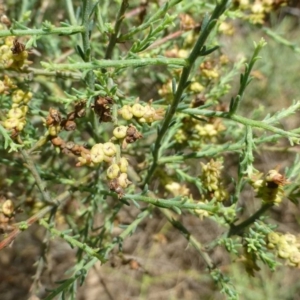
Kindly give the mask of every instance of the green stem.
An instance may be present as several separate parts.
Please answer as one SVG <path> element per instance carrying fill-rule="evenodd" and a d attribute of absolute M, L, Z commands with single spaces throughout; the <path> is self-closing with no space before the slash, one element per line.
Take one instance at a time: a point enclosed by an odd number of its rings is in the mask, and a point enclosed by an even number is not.
<path fill-rule="evenodd" d="M 62 64 L 56 64 L 41 62 L 42 66 L 50 71 L 74 70 L 92 70 L 96 69 L 112 67 L 116 68 L 137 67 L 152 65 L 167 65 L 182 66 L 186 66 L 188 62 L 184 59 L 178 58 L 169 58 L 162 57 L 158 58 L 143 58 L 139 59 L 117 60 L 93 60 L 92 62 L 84 63 Z"/>
<path fill-rule="evenodd" d="M 84 26 L 85 30 L 82 34 L 82 38 L 84 57 L 84 61 L 87 62 L 87 63 L 91 61 L 91 56 L 90 35 L 90 16 L 92 9 L 93 1 L 91 0 L 84 0 L 83 3 L 83 16 L 82 25 Z M 92 90 L 94 90 L 94 84 L 95 78 L 93 70 L 89 70 L 87 74 L 87 81 L 88 87 Z"/>
<path fill-rule="evenodd" d="M 163 199 L 159 199 L 151 197 L 148 197 L 140 195 L 129 195 L 125 194 L 122 198 L 122 199 L 139 201 L 151 204 L 157 207 L 168 208 L 177 207 L 181 209 L 200 209 L 208 211 L 214 213 L 219 209 L 215 205 L 215 204 L 211 205 L 203 204 L 195 202 L 196 203 L 192 203 L 185 200 Z"/>
<path fill-rule="evenodd" d="M 75 26 L 61 27 L 54 27 L 38 29 L 19 29 L 13 30 L 15 29 L 5 30 L 0 30 L 0 37 L 5 37 L 13 35 L 14 36 L 24 36 L 26 35 L 30 36 L 35 35 L 41 35 L 60 34 L 64 34 L 68 35 L 76 33 L 81 33 L 85 31 L 85 30 L 84 26 L 80 26 L 76 25 Z"/>
<path fill-rule="evenodd" d="M 57 203 L 53 202 L 53 201 L 48 191 L 47 190 L 46 185 L 42 180 L 31 158 L 28 154 L 26 150 L 22 149 L 20 149 L 21 154 L 22 154 L 28 168 L 32 174 L 41 193 L 45 202 L 50 205 L 57 205 Z"/>
<path fill-rule="evenodd" d="M 4 240 L 0 241 L 0 250 L 9 245 L 15 239 L 18 234 L 22 232 L 25 228 L 27 228 L 42 218 L 52 210 L 53 210 L 53 205 L 49 205 L 42 209 L 34 215 L 27 220 L 16 224 L 15 225 L 16 228 L 11 232 L 8 235 Z M 53 202 L 57 203 L 59 205 L 63 204 L 68 198 L 70 196 L 70 192 L 69 191 L 65 191 L 57 197 L 55 198 Z"/>
<path fill-rule="evenodd" d="M 201 158 L 206 157 L 214 157 L 218 155 L 222 155 L 220 154 L 226 152 L 238 151 L 244 149 L 245 145 L 244 143 L 236 143 L 234 144 L 228 143 L 221 145 L 211 145 L 207 146 L 207 149 L 203 149 L 202 151 L 194 152 L 190 153 L 178 156 L 172 156 L 164 157 L 159 159 L 159 164 L 162 165 L 167 163 L 182 162 L 187 159 Z"/>
<path fill-rule="evenodd" d="M 204 46 L 205 42 L 215 25 L 218 18 L 222 15 L 226 8 L 229 0 L 224 0 L 220 3 L 216 7 L 206 25 L 205 23 L 203 28 L 195 45 L 187 60 L 188 64 L 183 68 L 179 83 L 171 105 L 166 115 L 163 123 L 160 129 L 154 146 L 153 155 L 153 161 L 148 172 L 144 181 L 143 186 L 145 186 L 149 182 L 153 175 L 156 169 L 158 161 L 161 144 L 162 141 L 176 112 L 178 106 L 182 98 L 183 93 L 186 87 L 187 82 L 192 68 L 195 62 Z"/>
<path fill-rule="evenodd" d="M 114 32 L 111 36 L 110 39 L 105 55 L 105 59 L 111 59 L 113 50 L 116 44 L 120 29 L 122 21 L 123 21 L 125 12 L 128 7 L 128 0 L 123 0 L 119 10 L 116 23 L 115 22 Z"/>
<path fill-rule="evenodd" d="M 149 216 L 153 208 L 154 207 L 148 207 L 147 209 L 140 213 L 132 223 L 126 227 L 126 229 L 119 235 L 117 239 L 108 245 L 105 249 L 105 257 L 109 256 L 108 255 L 114 248 L 116 246 L 119 244 L 119 241 L 123 241 L 126 237 L 132 234 L 136 229 L 139 224 L 148 216 Z"/>
<path fill-rule="evenodd" d="M 66 78 L 70 78 L 76 80 L 78 80 L 82 78 L 82 77 L 81 73 L 69 72 L 53 71 L 55 72 L 46 71 L 43 69 L 34 68 L 28 67 L 30 68 L 19 69 L 18 72 L 11 72 L 10 76 L 15 77 L 20 77 L 20 73 L 23 74 L 31 74 L 35 76 L 44 76 L 53 77 Z M 5 70 L 3 69 L 5 68 L 0 68 L 1 71 Z"/>
<path fill-rule="evenodd" d="M 120 37 L 120 41 L 123 41 L 130 40 L 133 36 L 139 32 L 144 30 L 151 26 L 153 23 L 159 20 L 162 20 L 166 14 L 168 10 L 169 9 L 182 1 L 183 0 L 172 0 L 168 2 L 167 2 L 159 9 L 145 22 L 139 26 L 132 29 L 127 33 L 123 35 Z"/>
<path fill-rule="evenodd" d="M 192 109 L 187 109 L 183 110 L 184 113 L 192 115 L 197 115 L 211 117 L 218 117 L 232 120 L 247 126 L 254 127 L 261 129 L 262 129 L 273 132 L 285 137 L 289 138 L 293 137 L 296 138 L 300 138 L 299 134 L 291 132 L 292 131 L 286 131 L 268 124 L 266 122 L 249 119 L 235 114 L 231 114 L 227 112 L 213 111 L 203 109 L 196 109 L 190 108 Z"/>
<path fill-rule="evenodd" d="M 266 42 L 262 39 L 259 43 L 259 44 L 255 46 L 255 50 L 250 60 L 249 66 L 247 63 L 244 74 L 241 75 L 241 79 L 240 86 L 237 96 L 233 99 L 230 105 L 230 110 L 229 114 L 234 114 L 237 110 L 241 101 L 242 101 L 246 88 L 252 79 L 250 75 L 253 67 L 255 63 L 259 58 L 258 55 L 260 51 L 264 46 Z"/>
<path fill-rule="evenodd" d="M 180 231 L 180 232 L 196 250 L 200 255 L 205 262 L 209 270 L 211 270 L 215 268 L 215 266 L 212 260 L 208 254 L 204 251 L 204 248 L 198 240 L 184 227 L 182 223 L 175 219 L 171 212 L 168 210 L 164 209 L 160 209 L 160 211 L 164 214 L 167 219 L 174 227 Z"/>
<path fill-rule="evenodd" d="M 79 241 L 72 237 L 54 228 L 50 225 L 43 219 L 41 219 L 39 223 L 44 227 L 51 232 L 52 235 L 58 236 L 62 238 L 67 242 L 72 245 L 72 246 L 77 247 L 82 250 L 89 255 L 95 257 L 102 262 L 104 262 L 104 258 L 97 253 L 98 250 L 96 248 L 95 250 L 88 246 L 87 244 L 79 242 Z"/>
<path fill-rule="evenodd" d="M 73 25 L 77 24 L 77 22 L 76 17 L 74 12 L 73 1 L 71 0 L 66 0 L 66 6 L 68 13 L 70 21 L 71 24 Z"/>

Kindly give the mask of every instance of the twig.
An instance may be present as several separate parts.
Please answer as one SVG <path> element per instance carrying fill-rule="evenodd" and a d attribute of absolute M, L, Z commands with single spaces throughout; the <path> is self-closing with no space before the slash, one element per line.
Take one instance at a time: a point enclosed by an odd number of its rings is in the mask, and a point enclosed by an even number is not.
<path fill-rule="evenodd" d="M 70 34 L 86 32 L 84 26 L 80 26 L 76 25 L 77 26 L 59 27 L 55 27 L 53 26 L 49 28 L 35 29 L 17 29 L 1 30 L 0 33 L 0 37 L 5 37 L 14 35 L 15 36 L 24 36 L 29 35 L 27 36 L 40 35 L 63 34 Z"/>
<path fill-rule="evenodd" d="M 161 127 L 158 133 L 153 152 L 153 159 L 152 163 L 143 183 L 143 188 L 149 182 L 153 175 L 155 171 L 158 164 L 159 154 L 162 141 L 166 133 L 169 129 L 170 124 L 176 112 L 178 106 L 182 98 L 183 93 L 186 87 L 187 82 L 192 68 L 197 58 L 198 58 L 211 31 L 214 27 L 218 18 L 223 14 L 225 10 L 229 0 L 224 0 L 217 5 L 206 25 L 207 26 L 202 25 L 203 28 L 195 45 L 187 60 L 187 65 L 183 68 L 179 83 L 176 91 L 174 95 L 173 101 L 169 109 L 166 114 L 165 118 Z"/>
<path fill-rule="evenodd" d="M 164 209 L 160 209 L 160 211 L 164 214 L 167 219 L 174 227 L 180 231 L 180 232 L 196 250 L 200 255 L 203 259 L 206 265 L 210 271 L 215 268 L 215 265 L 209 255 L 204 251 L 204 247 L 202 246 L 200 242 L 198 242 L 196 238 L 186 229 L 182 223 L 175 219 L 175 218 L 169 210 Z"/>
<path fill-rule="evenodd" d="M 34 164 L 32 159 L 28 154 L 26 150 L 22 149 L 20 149 L 20 151 L 23 156 L 26 163 L 27 168 L 29 169 L 32 174 L 41 193 L 43 197 L 43 199 L 47 204 L 56 205 L 57 205 L 51 198 L 51 197 L 47 189 L 45 184 L 42 180 Z"/>
<path fill-rule="evenodd" d="M 84 0 L 83 3 L 83 16 L 82 25 L 85 29 L 82 33 L 82 40 L 84 55 L 84 61 L 86 62 L 90 62 L 91 60 L 91 56 L 90 35 L 90 15 L 92 11 L 93 1 L 91 0 Z M 92 91 L 94 88 L 94 74 L 92 70 L 89 70 L 87 74 L 87 82 L 88 86 Z"/>
<path fill-rule="evenodd" d="M 93 70 L 101 68 L 108 68 L 110 67 L 115 68 L 138 67 L 154 65 L 166 65 L 183 66 L 187 66 L 188 62 L 184 59 L 180 58 L 174 58 L 158 57 L 156 58 L 145 58 L 135 59 L 113 60 L 94 60 L 91 62 L 79 63 L 57 64 L 42 62 L 41 63 L 42 66 L 50 71 L 76 70 Z"/>
<path fill-rule="evenodd" d="M 122 22 L 125 16 L 124 17 L 125 12 L 128 7 L 128 0 L 123 0 L 118 13 L 115 25 L 113 34 L 111 35 L 110 39 L 105 55 L 105 59 L 111 59 L 113 50 L 117 42 L 117 40 Z"/>
<path fill-rule="evenodd" d="M 53 205 L 49 205 L 38 212 L 27 220 L 19 223 L 14 224 L 15 229 L 11 232 L 8 235 L 4 240 L 0 242 L 0 250 L 7 246 L 15 239 L 17 235 L 37 221 L 44 217 L 45 215 L 55 208 Z M 70 191 L 65 191 L 56 198 L 55 198 L 53 202 L 57 203 L 58 205 L 62 205 L 70 195 Z"/>
<path fill-rule="evenodd" d="M 267 204 L 263 204 L 262 207 L 247 219 L 241 223 L 237 225 L 231 224 L 230 229 L 228 232 L 227 237 L 231 237 L 230 236 L 239 234 L 246 228 L 252 224 L 269 209 L 275 204 L 272 203 L 265 203 Z"/>

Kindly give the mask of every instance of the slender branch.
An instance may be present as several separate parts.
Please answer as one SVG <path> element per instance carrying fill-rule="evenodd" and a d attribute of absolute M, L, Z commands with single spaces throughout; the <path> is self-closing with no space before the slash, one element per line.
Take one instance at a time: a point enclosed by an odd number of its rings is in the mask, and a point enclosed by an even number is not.
<path fill-rule="evenodd" d="M 23 69 L 19 69 L 18 72 L 13 72 L 9 75 L 12 77 L 20 77 L 20 74 L 27 74 L 35 76 L 45 76 L 63 78 L 71 78 L 75 80 L 80 80 L 82 77 L 81 73 L 69 72 L 64 72 L 56 71 L 52 72 L 41 69 L 35 68 L 25 68 Z M 0 68 L 0 70 L 5 70 L 2 68 Z"/>
<path fill-rule="evenodd" d="M 189 63 L 184 59 L 178 58 L 170 58 L 161 57 L 157 58 L 143 58 L 139 59 L 117 60 L 94 60 L 91 62 L 86 63 L 60 64 L 56 64 L 41 62 L 42 66 L 50 71 L 69 70 L 92 70 L 96 69 L 112 67 L 116 68 L 137 67 L 147 66 L 152 65 L 164 65 L 185 66 Z"/>
<path fill-rule="evenodd" d="M 151 26 L 154 22 L 159 20 L 163 19 L 169 9 L 182 1 L 183 0 L 171 0 L 167 2 L 161 7 L 145 22 L 143 22 L 140 26 L 132 28 L 128 33 L 124 34 L 120 37 L 120 41 L 124 41 L 129 40 L 136 34 L 139 32 L 144 30 Z"/>
<path fill-rule="evenodd" d="M 245 148 L 245 142 L 238 142 L 234 144 L 228 141 L 228 143 L 221 145 L 208 145 L 200 151 L 193 151 L 192 153 L 188 153 L 183 155 L 179 155 L 164 157 L 160 158 L 158 163 L 162 165 L 168 163 L 172 162 L 172 163 L 176 162 L 180 163 L 187 159 L 192 159 L 206 157 L 213 157 L 216 155 L 220 155 L 225 152 L 239 151 Z M 283 136 L 278 134 L 274 134 L 266 137 L 257 138 L 253 139 L 254 144 L 257 145 L 277 141 Z M 300 128 L 298 128 L 293 130 L 289 131 L 289 133 L 300 134 Z"/>
<path fill-rule="evenodd" d="M 75 14 L 73 5 L 73 1 L 71 0 L 66 0 L 66 8 L 68 12 L 69 18 L 72 25 L 78 24 L 77 23 L 77 22 Z"/>
<path fill-rule="evenodd" d="M 83 3 L 83 17 L 82 24 L 85 29 L 85 30 L 82 34 L 82 39 L 84 55 L 84 61 L 86 62 L 90 62 L 91 60 L 91 56 L 90 35 L 90 16 L 92 9 L 93 1 L 91 0 L 84 0 Z M 94 88 L 94 80 L 95 80 L 93 71 L 89 70 L 87 74 L 87 80 L 88 86 L 92 91 Z"/>
<path fill-rule="evenodd" d="M 56 208 L 52 205 L 49 205 L 42 209 L 37 213 L 28 219 L 28 220 L 20 222 L 21 223 L 14 224 L 15 229 L 11 232 L 8 235 L 4 240 L 0 242 L 0 250 L 7 246 L 15 239 L 17 235 L 30 226 L 42 218 L 52 210 Z M 70 191 L 65 191 L 53 200 L 53 202 L 57 203 L 58 205 L 62 205 L 68 198 L 70 195 Z"/>
<path fill-rule="evenodd" d="M 97 253 L 98 249 L 93 249 L 86 244 L 87 243 L 82 243 L 77 240 L 74 238 L 54 228 L 50 225 L 43 219 L 41 219 L 39 223 L 44 227 L 51 232 L 52 235 L 58 236 L 62 238 L 67 242 L 72 245 L 72 246 L 77 247 L 85 252 L 89 255 L 95 257 L 100 261 L 103 263 L 105 261 L 103 257 Z"/>
<path fill-rule="evenodd" d="M 225 10 L 229 0 L 224 0 L 219 4 L 217 5 L 206 25 L 202 30 L 196 43 L 194 47 L 187 60 L 188 64 L 183 68 L 179 83 L 176 91 L 174 96 L 172 104 L 166 115 L 161 128 L 160 129 L 154 146 L 153 155 L 153 161 L 151 166 L 144 181 L 143 186 L 145 186 L 149 182 L 155 171 L 157 166 L 161 144 L 164 137 L 169 128 L 171 122 L 176 112 L 178 106 L 182 98 L 183 93 L 186 87 L 187 82 L 192 68 L 195 62 L 204 46 L 205 42 L 216 23 L 216 20 L 222 15 Z"/>
<path fill-rule="evenodd" d="M 114 46 L 115 47 L 119 33 L 122 21 L 123 21 L 125 12 L 128 7 L 128 0 L 123 0 L 119 10 L 116 23 L 115 22 L 114 32 L 111 36 L 110 39 L 105 55 L 105 59 L 111 59 L 113 50 Z"/>
<path fill-rule="evenodd" d="M 272 203 L 265 203 L 267 204 L 263 204 L 259 210 L 257 211 L 247 219 L 241 223 L 237 225 L 231 224 L 230 230 L 228 232 L 227 237 L 229 237 L 233 235 L 237 235 L 239 234 L 246 228 L 255 222 L 261 216 L 275 204 Z"/>
<path fill-rule="evenodd" d="M 51 197 L 48 191 L 47 190 L 46 185 L 42 180 L 31 158 L 28 154 L 26 150 L 22 149 L 20 149 L 21 154 L 22 154 L 24 159 L 26 163 L 27 168 L 29 169 L 32 174 L 41 193 L 43 197 L 43 200 L 48 204 L 57 205 L 51 198 Z"/>
<path fill-rule="evenodd" d="M 176 207 L 182 209 L 201 209 L 214 213 L 219 209 L 215 204 L 209 205 L 195 202 L 193 203 L 186 201 L 185 199 L 181 200 L 182 198 L 183 197 L 171 199 L 164 200 L 166 199 L 161 199 L 152 197 L 148 197 L 140 195 L 127 195 L 125 194 L 122 198 L 122 199 L 139 201 L 151 204 L 157 207 L 168 208 Z"/>
<path fill-rule="evenodd" d="M 202 109 L 196 109 L 192 108 L 190 109 L 186 109 L 182 112 L 193 115 L 197 115 L 211 117 L 217 117 L 229 119 L 235 121 L 244 125 L 246 125 L 273 132 L 285 137 L 289 138 L 293 137 L 298 138 L 300 138 L 299 134 L 288 131 L 283 130 L 274 126 L 270 125 L 263 121 L 259 121 L 246 118 L 239 115 L 233 114 L 227 113 L 229 112 L 214 111 Z"/>
<path fill-rule="evenodd" d="M 117 237 L 115 237 L 114 241 L 111 243 L 104 249 L 105 251 L 104 257 L 107 258 L 110 252 L 118 245 L 128 236 L 132 234 L 136 229 L 139 224 L 148 216 L 149 216 L 153 208 L 149 207 L 148 208 L 148 209 L 141 212 L 133 222 L 127 226 L 127 228 Z M 52 299 L 57 295 L 59 294 L 61 290 L 66 290 L 68 286 L 69 286 L 81 276 L 80 273 L 76 272 L 73 276 L 65 281 L 58 287 L 60 288 L 55 290 L 49 295 L 48 295 L 47 299 Z M 88 272 L 90 268 L 91 268 L 99 261 L 97 257 L 94 257 L 91 259 L 86 263 L 82 266 L 82 270 L 84 270 Z M 83 263 L 87 260 L 81 260 L 81 263 Z"/>
<path fill-rule="evenodd" d="M 85 30 L 84 26 L 74 25 L 76 26 L 60 27 L 53 27 L 38 29 L 18 29 L 0 30 L 0 37 L 5 37 L 13 35 L 14 36 L 22 36 L 29 35 L 27 36 L 37 35 L 41 35 L 60 34 L 64 34 L 68 35 L 76 33 L 81 33 L 85 31 Z"/>
<path fill-rule="evenodd" d="M 169 210 L 164 209 L 160 209 L 160 211 L 164 214 L 167 219 L 174 227 L 180 231 L 180 232 L 196 250 L 200 255 L 203 259 L 209 270 L 211 270 L 215 268 L 215 266 L 212 260 L 208 254 L 204 251 L 204 246 L 202 246 L 200 242 L 186 229 L 182 223 L 175 219 L 175 218 Z"/>

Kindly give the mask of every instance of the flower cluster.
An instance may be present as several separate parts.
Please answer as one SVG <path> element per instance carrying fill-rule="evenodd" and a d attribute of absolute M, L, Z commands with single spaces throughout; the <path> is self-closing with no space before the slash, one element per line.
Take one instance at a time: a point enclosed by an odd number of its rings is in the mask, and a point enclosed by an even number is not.
<path fill-rule="evenodd" d="M 276 255 L 281 259 L 285 259 L 288 265 L 300 268 L 300 236 L 296 236 L 292 234 L 289 233 L 283 234 L 276 232 L 272 232 L 268 234 L 267 239 L 267 246 L 268 248 L 276 251 Z"/>
<path fill-rule="evenodd" d="M 25 50 L 25 45 L 18 41 L 18 38 L 14 37 L 15 36 L 11 36 L 6 38 L 5 39 L 3 45 L 0 46 L 0 64 L 2 67 L 7 69 L 10 68 L 18 70 L 24 66 L 29 64 L 29 61 L 27 61 L 28 55 L 28 51 Z"/>
<path fill-rule="evenodd" d="M 196 124 L 194 128 L 195 132 L 199 137 L 202 141 L 207 142 L 216 142 L 216 139 L 215 139 L 220 133 L 221 132 L 225 130 L 226 128 L 223 124 L 220 119 L 213 119 L 212 118 L 211 123 L 201 124 Z"/>
<path fill-rule="evenodd" d="M 146 123 L 150 124 L 155 121 L 163 119 L 164 114 L 165 112 L 163 108 L 159 108 L 155 109 L 152 105 L 152 101 L 151 100 L 145 105 L 143 105 L 137 102 L 131 106 L 129 105 L 125 105 L 118 111 L 122 118 L 126 120 L 130 120 L 134 118 L 140 123 Z"/>
<path fill-rule="evenodd" d="M 102 163 L 107 163 L 108 165 L 106 172 L 106 175 L 109 181 L 110 189 L 117 192 L 120 198 L 122 195 L 124 190 L 130 183 L 127 176 L 128 160 L 124 157 L 120 157 L 119 149 L 117 145 L 120 141 L 123 148 L 141 138 L 142 136 L 135 127 L 131 124 L 128 126 L 118 126 L 113 131 L 113 138 L 109 141 L 105 143 L 99 143 L 95 144 L 89 149 L 81 145 L 76 144 L 71 141 L 66 141 L 57 135 L 63 130 L 70 131 L 76 130 L 76 119 L 85 116 L 86 101 L 80 101 L 75 105 L 75 109 L 64 118 L 63 118 L 58 110 L 53 108 L 50 108 L 45 124 L 48 128 L 47 134 L 49 139 L 54 146 L 59 148 L 63 152 L 61 153 L 75 155 L 77 157 L 78 161 L 76 165 L 78 167 L 86 165 L 87 166 L 93 167 Z M 110 116 L 110 107 L 111 101 L 108 101 L 107 98 L 101 97 L 96 99 L 94 104 L 92 107 L 99 117 L 99 121 L 107 122 Z M 115 145 L 114 141 L 118 141 Z"/>
<path fill-rule="evenodd" d="M 207 119 L 207 122 L 200 121 L 192 118 L 193 117 L 185 117 L 182 121 L 182 126 L 177 131 L 174 136 L 175 139 L 178 144 L 182 144 L 188 142 L 193 149 L 197 149 L 205 144 L 210 143 L 216 143 L 221 134 L 226 128 L 223 123 L 221 119 L 211 118 Z"/>
<path fill-rule="evenodd" d="M 221 161 L 215 161 L 212 159 L 206 164 L 200 163 L 202 168 L 202 173 L 200 176 L 203 186 L 206 190 L 207 191 L 206 195 L 204 195 L 205 200 L 210 200 L 214 199 L 220 202 L 224 201 L 228 198 L 228 194 L 225 189 L 221 178 L 221 170 L 223 169 L 223 165 Z"/>
<path fill-rule="evenodd" d="M 235 3 L 238 7 L 241 10 L 245 12 L 245 14 L 243 18 L 254 24 L 264 24 L 266 19 L 266 16 L 272 11 L 276 10 L 278 7 L 283 6 L 287 4 L 287 0 L 239 0 L 235 1 Z"/>
<path fill-rule="evenodd" d="M 26 115 L 28 111 L 28 103 L 32 97 L 32 93 L 28 91 L 24 91 L 17 88 L 8 76 L 4 76 L 4 80 L 0 82 L 0 93 L 6 94 L 10 94 L 12 102 L 11 109 L 6 113 L 6 118 L 3 122 L 3 127 L 10 131 L 12 137 L 17 136 L 23 129 L 26 124 Z"/>
<path fill-rule="evenodd" d="M 261 173 L 256 175 L 255 176 L 255 177 L 251 179 L 251 184 L 256 192 L 257 193 L 257 197 L 262 199 L 264 202 L 277 204 L 281 203 L 282 199 L 284 195 L 284 191 L 283 186 L 287 184 L 288 183 L 285 177 L 276 170 L 270 170 L 267 174 L 263 179 L 261 179 L 262 175 Z"/>
<path fill-rule="evenodd" d="M 191 194 L 191 192 L 189 188 L 184 184 L 182 184 L 173 181 L 165 185 L 166 190 L 167 190 L 171 193 L 176 197 L 177 196 L 187 196 Z"/>

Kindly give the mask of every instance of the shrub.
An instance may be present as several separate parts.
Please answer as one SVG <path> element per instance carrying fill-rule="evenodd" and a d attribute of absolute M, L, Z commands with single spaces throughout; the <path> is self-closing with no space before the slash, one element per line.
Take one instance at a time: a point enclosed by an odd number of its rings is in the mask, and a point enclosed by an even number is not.
<path fill-rule="evenodd" d="M 131 255 L 127 242 L 134 235 L 166 248 L 172 238 L 154 229 L 150 233 L 141 231 L 151 219 L 157 225 L 161 219 L 178 231 L 195 250 L 187 249 L 202 259 L 193 270 L 207 272 L 220 291 L 230 299 L 238 299 L 239 293 L 224 266 L 241 260 L 247 273 L 254 277 L 264 264 L 274 272 L 281 261 L 294 268 L 300 267 L 299 235 L 276 229 L 276 218 L 267 218 L 267 214 L 288 201 L 298 203 L 299 158 L 287 160 L 285 172 L 277 166 L 280 158 L 275 151 L 290 152 L 299 144 L 299 128 L 284 130 L 280 124 L 298 111 L 300 103 L 296 101 L 280 109 L 257 103 L 259 95 L 251 80 L 267 80 L 255 67 L 268 38 L 277 48 L 288 47 L 297 53 L 300 49 L 272 29 L 272 21 L 285 1 L 235 1 L 221 0 L 214 5 L 209 1 L 99 1 L 67 1 L 63 4 L 47 3 L 35 11 L 33 1 L 24 1 L 20 8 L 9 2 L 2 7 L 0 61 L 3 72 L 0 83 L 1 101 L 1 155 L 2 189 L 0 226 L 3 234 L 0 249 L 11 244 L 37 223 L 36 230 L 46 236 L 38 238 L 41 250 L 36 260 L 36 271 L 29 293 L 47 299 L 76 299 L 77 285 L 81 285 L 99 262 L 104 265 L 118 257 L 136 271 L 145 267 Z M 54 266 L 59 282 L 51 286 L 43 277 L 47 257 L 58 251 L 51 241 L 52 236 L 60 238 L 76 250 L 75 260 L 68 263 L 69 272 L 64 277 Z M 232 35 L 247 31 L 266 36 L 254 43 L 254 47 L 245 49 L 245 55 L 230 57 L 226 44 Z M 269 148 L 274 150 L 270 169 L 265 172 L 259 164 L 261 154 Z M 176 250 L 178 257 L 184 258 L 185 245 L 183 241 Z M 230 253 L 220 263 L 216 255 L 217 251 Z M 207 232 L 212 225 L 214 229 L 210 234 L 199 234 L 199 228 Z M 212 297 L 212 288 L 200 295 Z M 190 276 L 183 263 L 184 278 Z M 145 296 L 142 290 L 134 293 Z"/>

